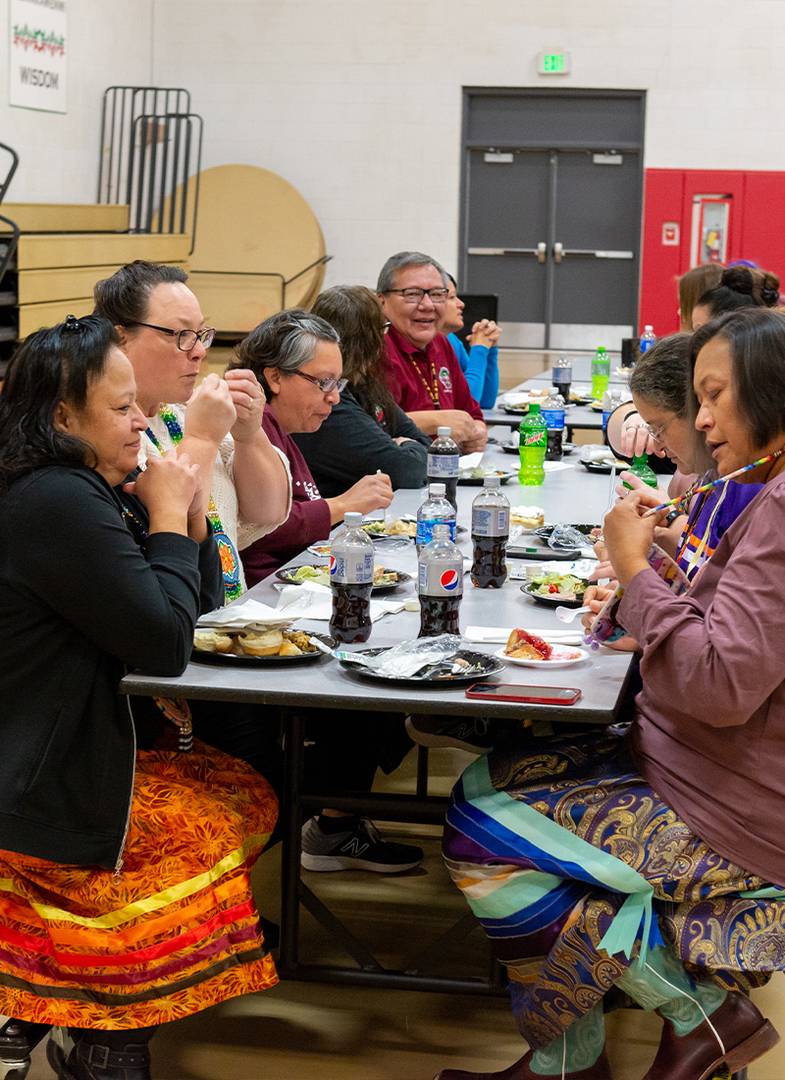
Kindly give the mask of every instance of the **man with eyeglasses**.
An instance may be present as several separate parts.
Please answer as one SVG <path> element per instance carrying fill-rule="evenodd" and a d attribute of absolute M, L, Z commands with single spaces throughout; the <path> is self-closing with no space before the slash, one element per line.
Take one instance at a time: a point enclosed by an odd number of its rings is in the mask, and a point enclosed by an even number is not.
<path fill-rule="evenodd" d="M 198 299 L 187 285 L 187 274 L 179 267 L 136 260 L 95 285 L 95 312 L 109 319 L 117 328 L 122 348 L 132 363 L 137 385 L 137 402 L 151 421 L 141 446 L 140 465 L 149 454 L 164 453 L 178 446 L 198 466 L 202 482 L 200 503 L 192 512 L 207 515 L 220 550 L 227 602 L 241 594 L 246 586 L 238 550 L 274 529 L 289 515 L 291 486 L 287 460 L 274 448 L 260 427 L 265 400 L 257 380 L 249 371 L 233 371 L 221 379 L 211 372 L 196 389 L 200 368 L 216 331 L 205 325 Z"/>
<path fill-rule="evenodd" d="M 447 338 L 439 332 L 439 325 L 448 290 L 448 279 L 443 269 L 433 258 L 418 252 L 398 252 L 386 261 L 379 275 L 377 291 L 382 308 L 390 324 L 386 337 L 386 346 L 389 363 L 388 380 L 394 399 L 422 431 L 434 437 L 439 426 L 450 426 L 454 437 L 465 453 L 484 449 L 487 442 L 487 428 L 483 421 L 481 408 L 472 396 L 454 352 Z"/>

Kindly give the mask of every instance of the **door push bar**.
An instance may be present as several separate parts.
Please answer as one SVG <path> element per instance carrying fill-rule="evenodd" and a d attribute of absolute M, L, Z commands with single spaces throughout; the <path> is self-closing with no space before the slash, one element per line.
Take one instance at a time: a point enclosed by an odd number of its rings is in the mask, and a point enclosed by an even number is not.
<path fill-rule="evenodd" d="M 553 248 L 553 254 L 554 260 L 557 264 L 561 263 L 566 256 L 588 257 L 600 259 L 623 260 L 631 260 L 635 257 L 633 251 L 613 250 L 573 249 L 565 249 L 564 245 L 560 242 L 555 242 Z"/>
<path fill-rule="evenodd" d="M 471 247 L 467 250 L 468 255 L 485 256 L 526 255 L 534 255 L 539 263 L 544 264 L 547 260 L 547 244 L 543 241 L 537 243 L 536 248 L 513 248 Z"/>

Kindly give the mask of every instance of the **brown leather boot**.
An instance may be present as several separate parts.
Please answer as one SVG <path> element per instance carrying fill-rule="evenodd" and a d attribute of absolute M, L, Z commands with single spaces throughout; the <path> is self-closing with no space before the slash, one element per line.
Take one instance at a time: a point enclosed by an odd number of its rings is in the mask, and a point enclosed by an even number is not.
<path fill-rule="evenodd" d="M 529 1051 L 521 1059 L 504 1070 L 491 1073 L 481 1073 L 450 1069 L 441 1070 L 433 1080 L 548 1080 L 540 1074 L 533 1073 L 528 1066 L 533 1052 Z M 565 1073 L 563 1079 L 564 1080 L 613 1080 L 608 1060 L 604 1051 L 595 1064 L 587 1069 Z M 561 1075 L 554 1080 L 562 1080 Z"/>
<path fill-rule="evenodd" d="M 678 1037 L 670 1021 L 666 1021 L 655 1060 L 643 1080 L 709 1080 L 722 1063 L 726 1063 L 731 1073 L 736 1073 L 771 1049 L 779 1040 L 779 1035 L 771 1024 L 743 993 L 729 993 L 723 1004 L 708 1017 L 722 1042 L 722 1046 L 706 1020 L 689 1034 Z"/>

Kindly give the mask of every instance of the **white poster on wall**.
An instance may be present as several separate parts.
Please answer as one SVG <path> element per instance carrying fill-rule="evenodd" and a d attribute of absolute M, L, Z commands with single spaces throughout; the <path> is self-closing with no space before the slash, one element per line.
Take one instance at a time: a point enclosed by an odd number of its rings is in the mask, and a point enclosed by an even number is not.
<path fill-rule="evenodd" d="M 13 106 L 66 113 L 66 81 L 67 59 L 66 47 L 67 25 L 67 0 L 10 0 L 9 85 L 9 102 Z"/>

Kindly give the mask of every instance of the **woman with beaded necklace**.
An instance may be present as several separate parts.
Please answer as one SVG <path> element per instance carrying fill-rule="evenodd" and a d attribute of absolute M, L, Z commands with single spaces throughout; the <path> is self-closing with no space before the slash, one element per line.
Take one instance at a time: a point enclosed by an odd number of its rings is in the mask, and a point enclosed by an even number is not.
<path fill-rule="evenodd" d="M 239 550 L 276 528 L 289 516 L 291 489 L 287 460 L 270 443 L 260 426 L 265 399 L 256 377 L 247 371 L 228 372 L 223 380 L 210 373 L 195 390 L 199 369 L 216 332 L 205 324 L 198 300 L 186 284 L 187 275 L 180 267 L 137 261 L 125 266 L 95 286 L 96 311 L 116 326 L 121 346 L 134 367 L 140 405 L 150 420 L 140 450 L 140 462 L 180 444 L 201 470 L 204 508 L 210 519 L 221 555 L 227 603 L 246 590 Z"/>

